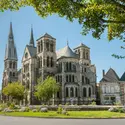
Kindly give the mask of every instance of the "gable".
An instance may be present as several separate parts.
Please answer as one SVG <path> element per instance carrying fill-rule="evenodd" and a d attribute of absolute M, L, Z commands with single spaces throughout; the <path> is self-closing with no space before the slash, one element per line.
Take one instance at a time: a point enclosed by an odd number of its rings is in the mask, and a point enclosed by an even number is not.
<path fill-rule="evenodd" d="M 30 58 L 31 58 L 29 51 L 26 45 L 24 52 L 22 59 L 22 62 L 29 59 Z"/>
<path fill-rule="evenodd" d="M 104 76 L 101 80 L 100 82 L 104 81 L 109 82 L 115 82 L 119 81 L 119 78 L 116 72 L 111 68 L 110 68 L 106 74 L 105 76 L 104 74 Z"/>

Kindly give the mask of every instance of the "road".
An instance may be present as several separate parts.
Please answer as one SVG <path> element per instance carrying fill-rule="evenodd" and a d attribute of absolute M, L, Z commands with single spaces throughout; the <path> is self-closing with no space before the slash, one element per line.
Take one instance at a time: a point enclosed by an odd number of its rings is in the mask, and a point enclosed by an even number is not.
<path fill-rule="evenodd" d="M 125 119 L 90 119 L 92 120 L 88 119 L 50 119 L 34 118 L 28 118 L 18 117 L 14 117 L 0 116 L 0 125 L 125 125 Z"/>

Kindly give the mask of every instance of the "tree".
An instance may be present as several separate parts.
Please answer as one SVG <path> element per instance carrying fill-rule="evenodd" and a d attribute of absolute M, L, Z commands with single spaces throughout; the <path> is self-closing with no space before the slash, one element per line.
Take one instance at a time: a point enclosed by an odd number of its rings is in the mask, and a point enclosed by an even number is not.
<path fill-rule="evenodd" d="M 52 14 L 57 14 L 61 17 L 65 17 L 69 20 L 72 21 L 75 19 L 79 20 L 78 21 L 82 26 L 82 34 L 85 35 L 89 33 L 91 33 L 94 38 L 100 39 L 101 36 L 105 29 L 109 30 L 107 35 L 109 40 L 111 40 L 115 38 L 117 38 L 124 41 L 125 43 L 125 38 L 124 34 L 125 28 L 125 0 L 1 0 L 0 3 L 0 10 L 3 11 L 9 9 L 14 10 L 18 10 L 20 7 L 25 6 L 32 6 L 41 17 L 45 17 Z"/>
<path fill-rule="evenodd" d="M 9 83 L 6 87 L 4 87 L 2 91 L 4 95 L 9 97 L 9 99 L 12 99 L 8 101 L 12 101 L 13 103 L 14 100 L 19 101 L 23 100 L 24 96 L 24 86 L 17 82 L 11 82 L 13 83 Z"/>
<path fill-rule="evenodd" d="M 35 86 L 35 94 L 34 92 L 35 97 L 36 97 L 41 101 L 43 101 L 48 102 L 52 97 L 52 95 L 56 94 L 59 90 L 59 84 L 57 83 L 56 82 L 55 78 L 51 77 L 47 77 L 42 83 L 41 77 L 39 80 L 38 78 L 38 85 Z"/>

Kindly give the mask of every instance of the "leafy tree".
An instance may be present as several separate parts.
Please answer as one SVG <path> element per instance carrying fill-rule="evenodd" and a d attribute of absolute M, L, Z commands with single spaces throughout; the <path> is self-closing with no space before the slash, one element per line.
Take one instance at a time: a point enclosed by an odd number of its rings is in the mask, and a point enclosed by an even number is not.
<path fill-rule="evenodd" d="M 82 26 L 82 34 L 85 35 L 89 33 L 90 32 L 94 38 L 100 39 L 101 36 L 105 29 L 109 30 L 107 35 L 109 40 L 111 40 L 115 38 L 117 38 L 124 41 L 125 43 L 125 38 L 124 34 L 125 28 L 125 0 L 1 0 L 0 3 L 0 10 L 3 11 L 9 9 L 13 10 L 17 10 L 21 7 L 26 6 L 32 6 L 35 10 L 41 17 L 45 17 L 52 14 L 57 14 L 61 17 L 65 17 L 69 20 L 72 21 L 75 19 L 79 20 L 78 21 Z M 123 56 L 121 56 L 113 55 L 118 58 L 123 58 Z"/>
<path fill-rule="evenodd" d="M 10 98 L 12 99 L 9 101 L 14 101 L 15 100 L 19 101 L 23 99 L 24 97 L 24 86 L 17 82 L 11 82 L 13 83 L 9 83 L 6 87 L 4 87 L 2 91 L 4 95 L 9 97 Z"/>
<path fill-rule="evenodd" d="M 42 83 L 41 77 L 39 80 L 38 78 L 38 86 L 37 84 L 35 88 L 36 92 L 34 93 L 35 97 L 36 97 L 41 101 L 43 101 L 48 102 L 52 97 L 52 95 L 56 94 L 59 90 L 59 84 L 57 83 L 56 82 L 55 78 L 51 77 L 47 77 Z"/>

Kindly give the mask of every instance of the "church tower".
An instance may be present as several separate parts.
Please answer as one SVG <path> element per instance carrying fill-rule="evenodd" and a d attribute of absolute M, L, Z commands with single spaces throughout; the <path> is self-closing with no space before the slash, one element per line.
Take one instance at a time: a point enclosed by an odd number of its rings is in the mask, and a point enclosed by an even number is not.
<path fill-rule="evenodd" d="M 12 26 L 12 21 L 10 24 L 10 29 L 8 37 L 8 43 L 7 43 L 5 52 L 4 67 L 3 78 L 2 89 L 9 83 L 16 81 L 17 81 L 18 77 L 17 70 L 17 63 L 18 59 L 17 56 L 17 52 L 16 47 L 14 42 L 14 38 Z"/>
<path fill-rule="evenodd" d="M 82 42 L 79 46 L 74 49 L 76 54 L 78 54 L 80 61 L 80 63 L 85 64 L 83 65 L 90 66 L 91 65 L 90 54 L 90 48 L 85 45 L 84 45 Z"/>
<path fill-rule="evenodd" d="M 47 76 L 54 76 L 56 72 L 56 39 L 54 38 L 50 35 L 46 33 L 47 34 L 45 34 L 41 37 L 38 39 L 37 40 L 37 56 L 38 64 L 37 62 L 38 66 L 38 72 L 40 78 L 41 76 L 43 81 Z"/>

